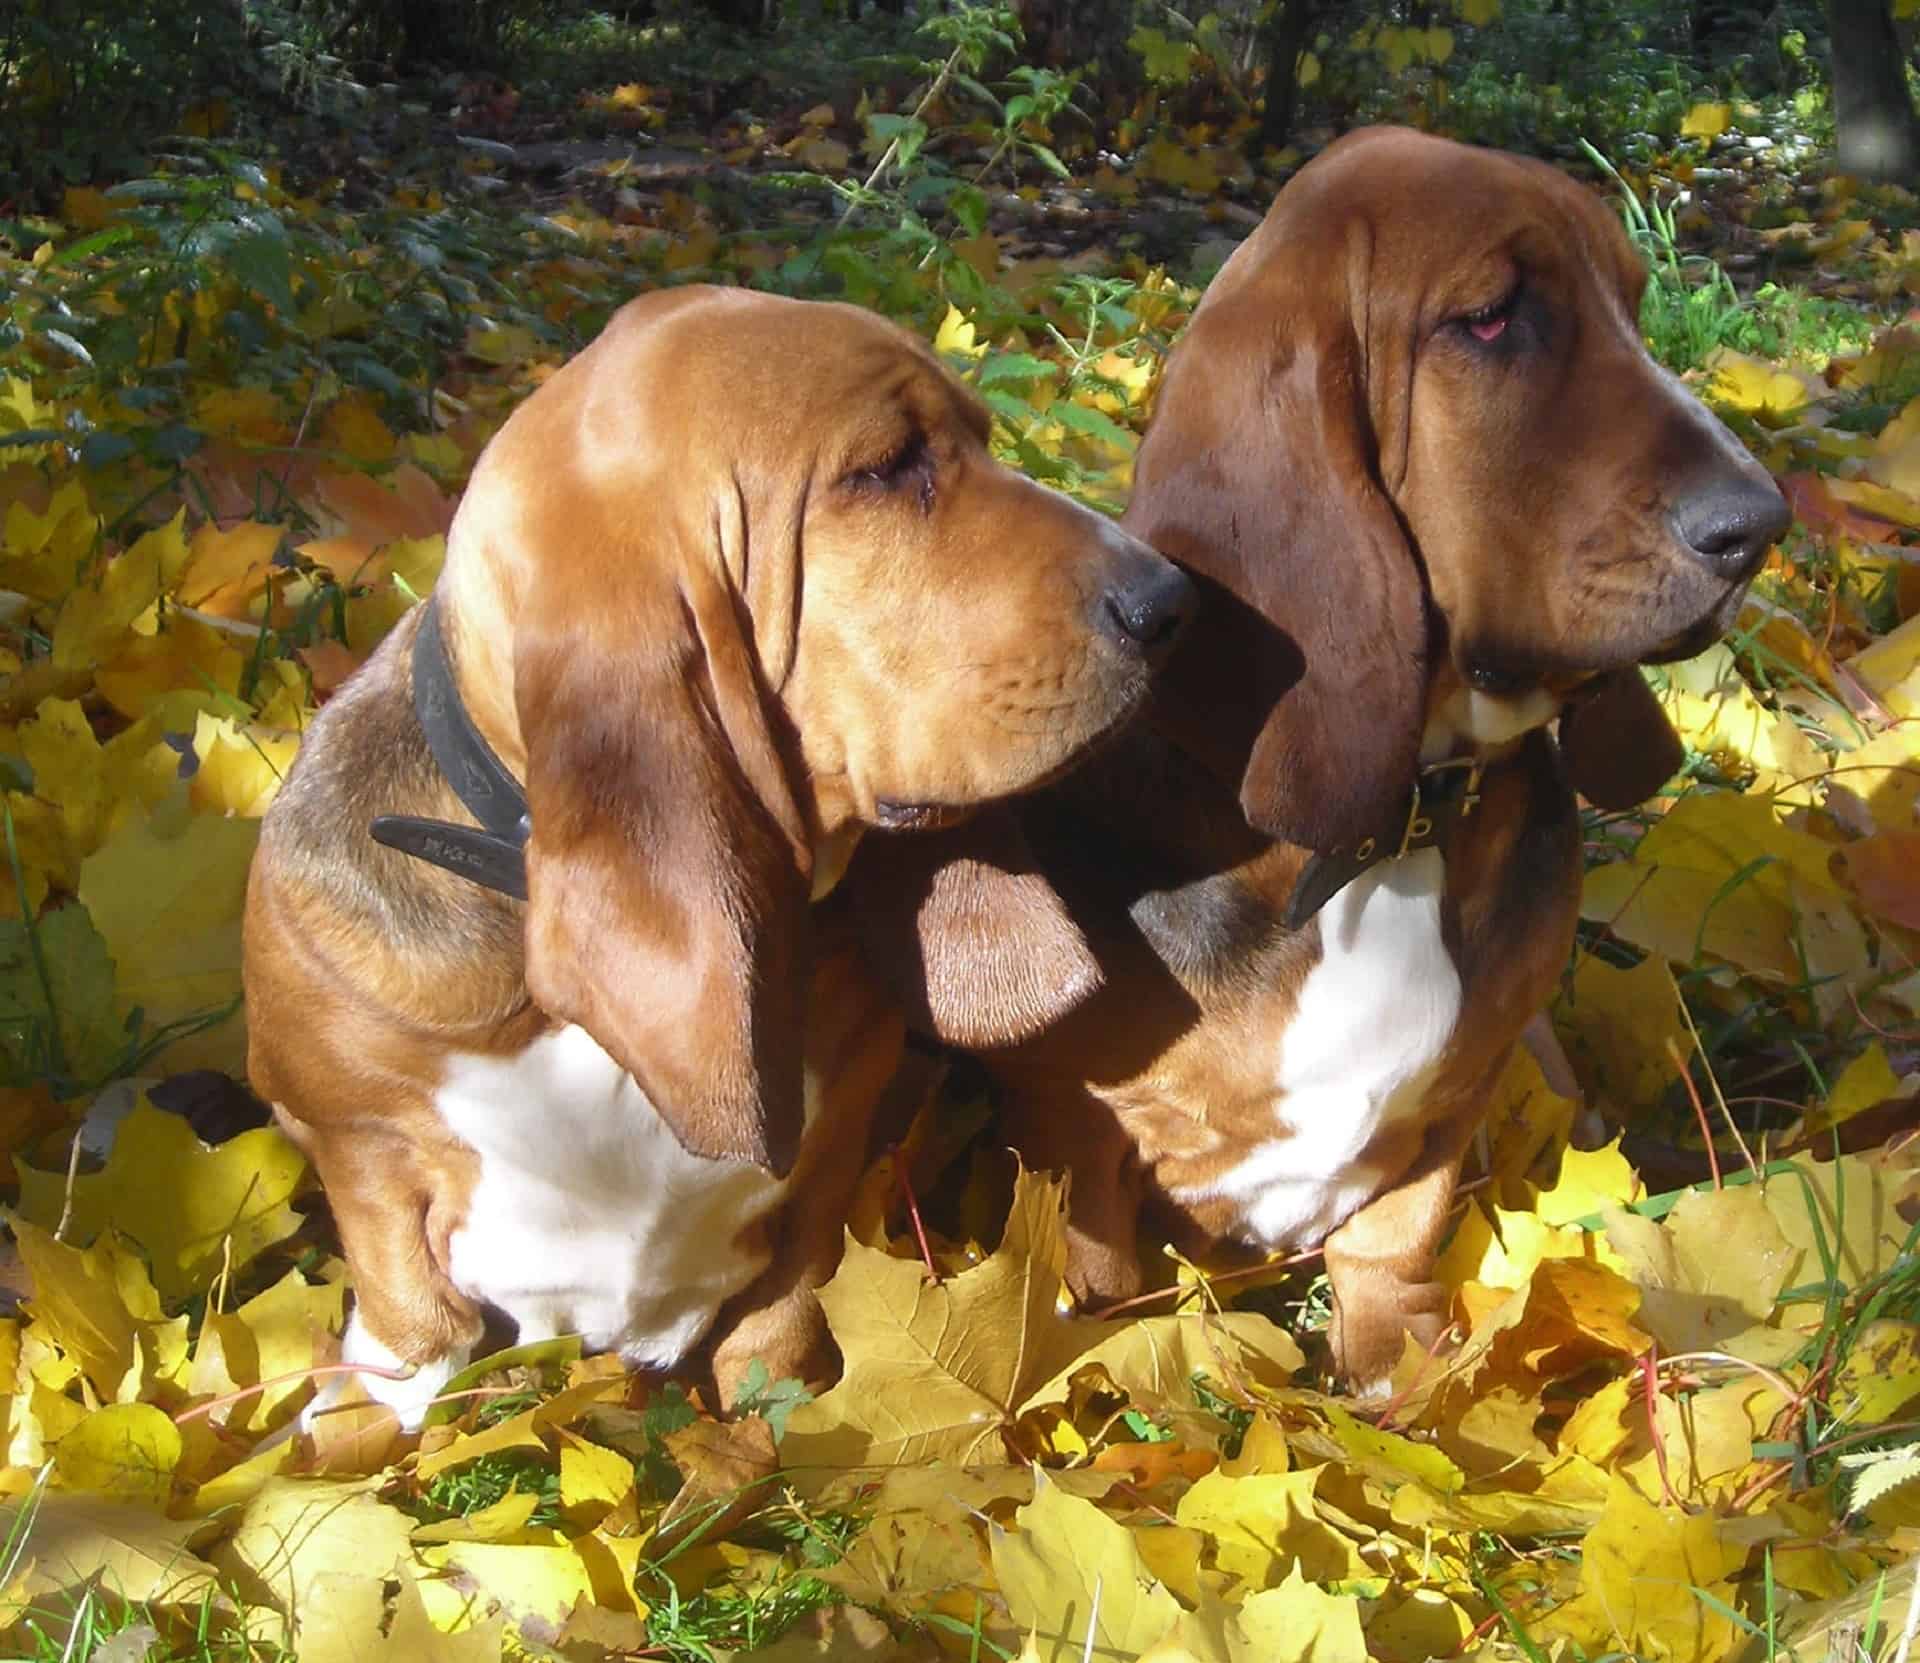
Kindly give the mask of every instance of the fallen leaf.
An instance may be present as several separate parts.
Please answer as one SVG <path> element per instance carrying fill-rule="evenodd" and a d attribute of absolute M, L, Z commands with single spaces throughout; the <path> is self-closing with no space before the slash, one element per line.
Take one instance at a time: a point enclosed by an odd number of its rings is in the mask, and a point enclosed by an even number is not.
<path fill-rule="evenodd" d="M 1833 1417 L 1857 1427 L 1868 1427 L 1894 1419 L 1907 1403 L 1920 1395 L 1920 1324 L 1881 1317 L 1867 1324 L 1856 1334 L 1836 1370 L 1828 1396 L 1828 1407 Z"/>
<path fill-rule="evenodd" d="M 849 1239 L 841 1266 L 819 1295 L 845 1362 L 841 1383 L 791 1416 L 781 1454 L 788 1465 L 862 1466 L 877 1463 L 940 1461 L 960 1464 L 1005 1458 L 1001 1433 L 1033 1391 L 1106 1332 L 1099 1324 L 1077 1324 L 1057 1314 L 1065 1262 L 1062 1184 L 1022 1172 L 1001 1245 L 988 1259 L 941 1284 L 927 1284 L 923 1267 Z"/>
<path fill-rule="evenodd" d="M 1757 1187 L 1748 1185 L 1716 1191 L 1693 1191 L 1682 1197 L 1664 1221 L 1656 1222 L 1614 1207 L 1606 1212 L 1606 1234 L 1642 1293 L 1634 1321 L 1670 1353 L 1717 1349 L 1748 1355 L 1739 1341 L 1746 1331 L 1767 1322 L 1796 1257 Z M 1776 1348 L 1762 1340 L 1763 1351 Z"/>
<path fill-rule="evenodd" d="M 1555 1029 L 1563 1038 L 1583 1086 L 1623 1115 L 1652 1106 L 1680 1074 L 1673 1048 L 1684 1058 L 1691 1050 L 1671 973 L 1664 958 L 1651 954 L 1633 969 L 1617 969 L 1591 954 L 1584 954 L 1553 1008 Z"/>
<path fill-rule="evenodd" d="M 145 1249 L 156 1288 L 164 1300 L 175 1301 L 205 1289 L 221 1268 L 240 1271 L 267 1248 L 295 1233 L 302 1221 L 287 1204 L 307 1174 L 307 1159 L 275 1127 L 259 1127 L 216 1146 L 201 1143 L 184 1117 L 154 1108 L 143 1096 L 119 1128 L 102 1171 L 78 1175 L 71 1186 L 70 1234 L 89 1242 L 110 1223 Z M 67 1174 L 21 1166 L 21 1216 L 51 1227 L 68 1207 Z"/>
<path fill-rule="evenodd" d="M 60 1439 L 54 1453 L 55 1478 L 63 1489 L 89 1491 L 111 1495 L 121 1502 L 164 1508 L 184 1449 L 180 1431 L 165 1413 L 146 1403 L 114 1403 L 94 1411 Z"/>
<path fill-rule="evenodd" d="M 80 1588 L 98 1585 L 110 1588 L 117 1597 L 140 1605 L 192 1609 L 209 1600 L 215 1613 L 231 1609 L 210 1567 L 192 1554 L 187 1545 L 197 1525 L 164 1519 L 157 1512 L 97 1496 L 47 1491 L 0 1505 L 0 1531 L 8 1541 L 21 1540 L 26 1546 L 9 1587 L 0 1596 L 0 1622 L 9 1628 L 28 1610 L 70 1610 Z"/>
<path fill-rule="evenodd" d="M 139 1007 L 152 1028 L 236 1006 L 240 990 L 240 927 L 248 865 L 258 837 L 258 821 L 192 814 L 184 800 L 173 800 L 146 816 L 132 816 L 82 868 L 79 893 L 115 962 L 120 1010 Z M 244 1027 L 236 1013 L 210 1030 L 178 1038 L 161 1054 L 175 1070 L 204 1065 L 243 1075 Z"/>
<path fill-rule="evenodd" d="M 1721 1541 L 1716 1518 L 1653 1505 L 1617 1474 L 1610 1479 L 1606 1508 L 1581 1545 L 1579 1597 L 1542 1618 L 1541 1628 L 1595 1649 L 1618 1647 L 1639 1655 L 1714 1663 L 1731 1653 L 1739 1635 L 1732 1620 L 1702 1601 L 1693 1590 L 1702 1588 L 1725 1606 L 1736 1598 L 1729 1578 L 1745 1563 L 1746 1552 Z"/>
<path fill-rule="evenodd" d="M 1232 1647 L 1234 1663 L 1357 1663 L 1364 1663 L 1368 1655 L 1360 1620 L 1358 1600 L 1351 1596 L 1331 1593 L 1313 1585 L 1297 1564 L 1280 1586 L 1249 1596 L 1235 1617 L 1240 1642 Z"/>
<path fill-rule="evenodd" d="M 993 1527 L 990 1537 L 993 1568 L 1014 1623 L 1035 1635 L 1037 1655 L 1047 1663 L 1076 1663 L 1083 1658 L 1133 1659 L 1172 1626 L 1181 1609 L 1172 1595 L 1148 1574 L 1129 1530 L 1091 1504 L 1066 1494 L 1036 1470 L 1034 1500 L 1015 1514 L 1016 1530 Z"/>
<path fill-rule="evenodd" d="M 300 1663 L 500 1663 L 505 1620 L 496 1617 L 454 1634 L 444 1633 L 431 1623 L 409 1567 L 403 1560 L 388 1577 L 348 1572 L 329 1572 L 315 1578 L 295 1633 Z M 385 1592 L 389 1583 L 396 1589 L 390 1603 Z"/>
<path fill-rule="evenodd" d="M 249 1603 L 265 1604 L 300 1621 L 322 1598 L 322 1579 L 340 1576 L 366 1577 L 368 1565 L 393 1565 L 407 1554 L 411 1520 L 394 1507 L 376 1499 L 381 1479 L 311 1480 L 280 1477 L 268 1481 L 246 1502 L 230 1535 L 210 1552 L 211 1559 Z"/>
<path fill-rule="evenodd" d="M 1318 1469 L 1234 1477 L 1218 1471 L 1199 1479 L 1181 1499 L 1175 1514 L 1177 1523 L 1215 1538 L 1214 1560 L 1219 1569 L 1252 1591 L 1270 1586 L 1285 1566 L 1298 1566 L 1315 1582 L 1336 1582 L 1367 1577 L 1369 1569 L 1352 1542 L 1320 1517 L 1315 1504 Z"/>

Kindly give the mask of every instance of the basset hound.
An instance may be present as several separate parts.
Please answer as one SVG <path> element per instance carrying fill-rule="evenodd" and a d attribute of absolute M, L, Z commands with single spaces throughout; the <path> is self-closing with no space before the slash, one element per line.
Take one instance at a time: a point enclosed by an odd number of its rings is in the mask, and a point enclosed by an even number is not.
<path fill-rule="evenodd" d="M 640 1366 L 708 1365 L 724 1400 L 756 1356 L 773 1374 L 817 1377 L 827 1340 L 812 1289 L 834 1269 L 873 1106 L 895 1066 L 903 1032 L 824 897 L 864 828 L 920 828 L 1053 778 L 1136 709 L 1193 600 L 1190 581 L 1134 536 L 990 459 L 983 406 L 908 334 L 856 307 L 688 287 L 635 300 L 516 411 L 480 457 L 454 522 L 439 585 L 321 711 L 264 826 L 244 921 L 251 1078 L 319 1172 L 356 1290 L 343 1359 L 408 1377 L 363 1379 L 412 1426 L 498 1314 L 526 1341 L 574 1332 Z M 1050 891 L 1014 895 L 1018 934 L 1047 929 Z M 1027 1011 L 1073 982 L 1064 967 L 1027 994 Z"/>
<path fill-rule="evenodd" d="M 1099 988 L 1036 1037 L 1014 1044 L 971 1001 L 984 988 L 977 939 L 928 906 L 918 932 L 876 942 L 901 985 L 925 986 L 921 1023 L 984 1056 L 1002 1089 L 1006 1129 L 1028 1164 L 1071 1171 L 1069 1285 L 1089 1302 L 1138 1292 L 1140 1216 L 1193 1252 L 1235 1241 L 1266 1252 L 1326 1246 L 1337 1368 L 1355 1388 L 1378 1390 L 1411 1337 L 1430 1346 L 1443 1334 L 1446 1298 L 1431 1276 L 1460 1167 L 1493 1083 L 1569 957 L 1581 877 L 1575 786 L 1599 807 L 1627 807 L 1656 792 L 1682 757 L 1638 666 L 1692 655 L 1725 630 L 1787 514 L 1780 493 L 1742 447 L 1645 349 L 1636 323 L 1645 270 L 1602 200 L 1545 164 L 1401 130 L 1376 128 L 1338 141 L 1299 173 L 1209 287 L 1167 369 L 1123 524 L 1202 579 L 1202 607 L 1137 726 L 1081 773 L 1013 809 L 1030 851 L 1090 943 L 1078 982 Z M 980 828 L 889 853 L 863 879 L 880 932 L 949 886 L 996 870 Z"/>

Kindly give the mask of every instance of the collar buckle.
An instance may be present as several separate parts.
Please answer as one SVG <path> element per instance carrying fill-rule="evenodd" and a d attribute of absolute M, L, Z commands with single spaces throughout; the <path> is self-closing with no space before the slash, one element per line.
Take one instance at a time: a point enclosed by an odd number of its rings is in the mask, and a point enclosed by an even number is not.
<path fill-rule="evenodd" d="M 1302 928 L 1341 889 L 1375 865 L 1432 847 L 1444 853 L 1457 826 L 1477 809 L 1486 764 L 1478 755 L 1467 755 L 1422 766 L 1407 797 L 1404 817 L 1395 829 L 1365 837 L 1352 851 L 1337 849 L 1312 855 L 1296 880 L 1284 921 L 1289 928 Z"/>

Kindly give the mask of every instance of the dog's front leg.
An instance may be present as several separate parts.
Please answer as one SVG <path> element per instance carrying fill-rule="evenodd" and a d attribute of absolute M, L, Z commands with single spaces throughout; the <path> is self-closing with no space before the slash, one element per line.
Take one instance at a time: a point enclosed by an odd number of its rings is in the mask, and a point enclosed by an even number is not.
<path fill-rule="evenodd" d="M 1418 1158 L 1403 1178 L 1356 1211 L 1326 1239 L 1325 1256 L 1334 1299 L 1330 1334 L 1336 1371 L 1357 1397 L 1384 1397 L 1409 1335 L 1430 1351 L 1438 1346 L 1447 1325 L 1449 1295 L 1433 1278 L 1435 1261 L 1444 1238 L 1462 1159 L 1478 1122 L 1484 1095 L 1476 1093 L 1468 1101 L 1467 1112 L 1457 1111 L 1430 1126 Z"/>

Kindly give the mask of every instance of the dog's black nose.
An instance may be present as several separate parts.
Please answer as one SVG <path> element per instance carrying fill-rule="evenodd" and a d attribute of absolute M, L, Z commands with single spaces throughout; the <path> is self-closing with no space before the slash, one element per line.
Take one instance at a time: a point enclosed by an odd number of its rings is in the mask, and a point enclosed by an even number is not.
<path fill-rule="evenodd" d="M 1100 599 L 1096 620 L 1103 632 L 1122 646 L 1159 656 L 1169 649 L 1194 611 L 1196 598 L 1192 582 L 1178 567 L 1156 555 L 1144 554 L 1124 577 L 1107 587 Z"/>
<path fill-rule="evenodd" d="M 1782 535 L 1792 519 L 1784 498 L 1769 478 L 1740 476 L 1724 479 L 1681 498 L 1674 508 L 1671 521 L 1680 539 L 1713 574 L 1737 582 L 1753 575 L 1771 545 Z"/>

